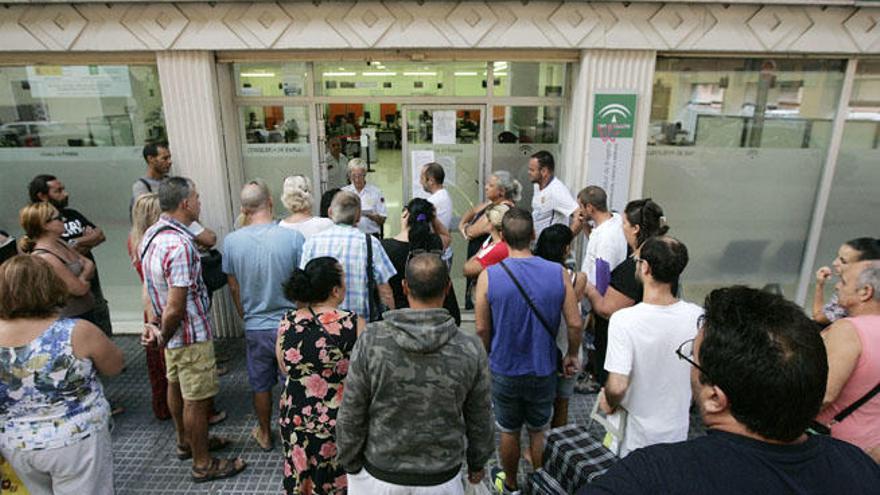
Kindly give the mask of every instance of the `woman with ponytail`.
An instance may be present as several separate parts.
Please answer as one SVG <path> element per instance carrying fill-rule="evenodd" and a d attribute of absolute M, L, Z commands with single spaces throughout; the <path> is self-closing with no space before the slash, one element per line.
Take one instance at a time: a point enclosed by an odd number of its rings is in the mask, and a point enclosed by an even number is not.
<path fill-rule="evenodd" d="M 346 494 L 347 479 L 343 467 L 336 462 L 335 425 L 351 354 L 357 338 L 366 326 L 365 321 L 353 313 L 338 309 L 345 296 L 344 270 L 335 258 L 319 257 L 308 262 L 304 269 L 295 269 L 284 287 L 286 297 L 297 305 L 298 309 L 290 310 L 280 322 L 276 344 L 276 356 L 281 372 L 287 376 L 280 400 L 279 421 L 284 452 L 284 489 L 287 494 Z"/>
<path fill-rule="evenodd" d="M 402 282 L 405 272 L 406 263 L 413 254 L 427 252 L 441 255 L 444 249 L 449 245 L 450 239 L 449 234 L 442 222 L 437 218 L 434 205 L 422 198 L 415 198 L 408 203 L 404 209 L 401 218 L 401 232 L 392 238 L 382 239 L 382 245 L 398 273 L 388 281 L 394 294 L 395 308 L 408 308 L 409 304 L 402 288 Z M 454 291 L 451 287 L 444 302 L 444 306 L 455 319 L 456 325 L 460 325 L 461 318 L 460 311 Z"/>

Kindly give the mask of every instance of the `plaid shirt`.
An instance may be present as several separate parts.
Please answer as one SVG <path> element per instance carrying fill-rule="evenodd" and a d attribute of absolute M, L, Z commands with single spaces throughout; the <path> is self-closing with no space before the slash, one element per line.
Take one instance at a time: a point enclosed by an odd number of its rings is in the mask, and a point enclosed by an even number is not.
<path fill-rule="evenodd" d="M 141 261 L 144 279 L 153 310 L 157 316 L 161 316 L 166 306 L 170 287 L 187 287 L 186 311 L 181 324 L 167 344 L 167 348 L 177 348 L 212 339 L 212 330 L 209 318 L 209 293 L 202 280 L 200 256 L 191 235 L 185 226 L 170 217 L 163 215 L 160 220 L 145 232 L 139 253 L 143 253 L 146 243 L 152 240 Z M 155 234 L 160 228 L 169 226 L 174 228 Z"/>
<path fill-rule="evenodd" d="M 367 271 L 367 248 L 364 233 L 351 226 L 339 224 L 312 236 L 304 244 L 300 267 L 303 268 L 312 259 L 324 256 L 336 258 L 342 266 L 345 275 L 346 289 L 345 298 L 340 307 L 366 318 L 369 316 L 369 305 Z M 378 239 L 371 236 L 375 284 L 385 284 L 396 274 L 396 270 Z"/>

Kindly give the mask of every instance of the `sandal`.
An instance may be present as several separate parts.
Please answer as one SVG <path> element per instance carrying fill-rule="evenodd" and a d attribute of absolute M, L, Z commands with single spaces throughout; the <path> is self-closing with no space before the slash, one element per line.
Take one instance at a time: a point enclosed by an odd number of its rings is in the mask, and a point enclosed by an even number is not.
<path fill-rule="evenodd" d="M 212 458 L 209 466 L 202 468 L 193 467 L 191 471 L 191 478 L 194 483 L 202 483 L 215 480 L 233 477 L 243 471 L 248 466 L 245 462 L 239 458 L 233 459 L 226 459 Z"/>
<path fill-rule="evenodd" d="M 215 412 L 209 416 L 208 421 L 209 426 L 213 426 L 223 422 L 227 419 L 227 414 L 225 410 L 223 411 Z"/>
<path fill-rule="evenodd" d="M 209 451 L 215 451 L 220 450 L 232 444 L 232 441 L 226 438 L 215 436 L 210 436 L 209 438 L 208 445 Z M 192 457 L 191 449 L 187 446 L 177 445 L 177 458 L 180 460 L 186 460 Z"/>
<path fill-rule="evenodd" d="M 259 435 L 260 430 L 259 426 L 255 426 L 251 432 L 251 436 L 256 442 L 260 449 L 264 452 L 271 452 L 274 448 L 273 441 L 273 437 L 270 431 L 268 442 L 265 446 L 260 440 Z"/>

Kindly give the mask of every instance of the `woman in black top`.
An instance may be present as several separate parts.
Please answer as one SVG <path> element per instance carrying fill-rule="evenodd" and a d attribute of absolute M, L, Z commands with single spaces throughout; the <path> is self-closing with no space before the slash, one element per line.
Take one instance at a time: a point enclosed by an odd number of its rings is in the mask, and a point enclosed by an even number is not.
<path fill-rule="evenodd" d="M 389 280 L 393 293 L 396 309 L 409 307 L 407 299 L 403 292 L 402 281 L 405 275 L 406 264 L 412 252 L 427 252 L 434 253 L 440 256 L 445 248 L 449 245 L 450 239 L 448 231 L 442 223 L 436 216 L 434 206 L 426 200 L 421 198 L 415 198 L 409 202 L 402 213 L 401 222 L 401 232 L 392 238 L 382 239 L 382 245 L 398 273 Z M 461 316 L 454 290 L 451 286 L 443 305 L 455 319 L 456 325 L 460 325 Z"/>
<path fill-rule="evenodd" d="M 608 336 L 608 320 L 614 312 L 641 302 L 643 290 L 635 275 L 636 265 L 634 258 L 630 256 L 612 270 L 610 283 L 603 297 L 590 280 L 586 286 L 586 296 L 589 300 L 595 317 L 593 322 L 595 350 L 592 361 L 592 370 L 600 385 L 604 384 L 607 374 L 604 367 Z M 623 230 L 631 253 L 635 253 L 646 240 L 654 236 L 665 234 L 669 229 L 662 208 L 649 198 L 630 201 L 625 208 L 623 218 Z M 678 284 L 674 283 L 673 294 L 678 292 Z"/>

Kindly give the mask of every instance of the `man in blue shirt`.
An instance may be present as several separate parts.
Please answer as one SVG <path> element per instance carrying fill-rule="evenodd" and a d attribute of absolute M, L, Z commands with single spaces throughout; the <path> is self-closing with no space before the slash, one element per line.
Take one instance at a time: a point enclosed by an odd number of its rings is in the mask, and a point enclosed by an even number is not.
<path fill-rule="evenodd" d="M 278 370 L 275 354 L 276 331 L 280 320 L 292 303 L 285 298 L 283 286 L 300 260 L 304 238 L 299 232 L 281 227 L 272 220 L 273 205 L 269 187 L 260 179 L 249 182 L 242 190 L 240 201 L 244 227 L 228 235 L 224 242 L 223 272 L 227 274 L 232 296 L 239 314 L 243 318 L 247 345 L 247 365 L 249 382 L 254 393 L 254 405 L 259 425 L 252 431 L 252 435 L 263 450 L 267 451 L 272 449 L 272 438 L 270 426 L 272 407 L 272 388 L 278 381 Z"/>
<path fill-rule="evenodd" d="M 527 427 L 533 468 L 541 468 L 545 430 L 550 426 L 556 392 L 557 371 L 561 363 L 566 377 L 574 376 L 579 367 L 577 354 L 581 344 L 582 322 L 573 288 L 562 265 L 532 255 L 529 246 L 534 237 L 532 214 L 519 208 L 512 208 L 504 216 L 502 222 L 502 238 L 508 244 L 509 258 L 483 271 L 477 280 L 475 318 L 476 330 L 488 352 L 492 381 L 491 390 L 497 425 L 502 434 L 499 452 L 503 475 L 499 472 L 493 481 L 503 493 L 517 493 L 517 471 L 520 454 L 520 434 L 523 424 Z M 556 337 L 563 316 L 568 330 L 568 354 L 559 364 Z"/>

